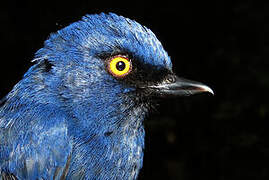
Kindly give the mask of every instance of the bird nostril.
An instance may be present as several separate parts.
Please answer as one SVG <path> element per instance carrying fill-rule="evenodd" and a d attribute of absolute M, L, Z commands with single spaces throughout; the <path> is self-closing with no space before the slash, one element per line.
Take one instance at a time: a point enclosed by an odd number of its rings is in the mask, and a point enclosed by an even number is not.
<path fill-rule="evenodd" d="M 168 75 L 165 80 L 167 83 L 172 83 L 176 81 L 175 77 L 172 75 Z"/>

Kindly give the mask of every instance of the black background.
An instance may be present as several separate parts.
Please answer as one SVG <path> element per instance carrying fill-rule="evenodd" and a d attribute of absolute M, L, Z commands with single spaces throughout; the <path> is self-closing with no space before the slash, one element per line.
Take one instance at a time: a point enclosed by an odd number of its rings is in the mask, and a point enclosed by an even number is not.
<path fill-rule="evenodd" d="M 38 49 L 42 47 L 44 41 L 50 34 L 80 19 L 83 15 L 104 12 L 113 12 L 131 18 L 148 27 L 156 34 L 171 57 L 173 62 L 175 72 L 180 76 L 205 83 L 215 91 L 215 97 L 208 94 L 165 100 L 161 102 L 158 112 L 145 121 L 146 129 L 146 146 L 144 162 L 144 167 L 140 174 L 139 180 L 152 179 L 170 179 L 191 180 L 206 179 L 210 180 L 269 179 L 269 164 L 268 123 L 269 107 L 267 94 L 269 85 L 269 43 L 269 6 L 265 4 L 256 4 L 254 0 L 226 2 L 222 0 L 211 2 L 198 2 L 182 0 L 172 8 L 136 7 L 129 5 L 125 8 L 92 8 L 92 1 L 83 2 L 77 1 L 50 4 L 45 1 L 36 4 L 32 1 L 12 1 L 7 5 L 3 5 L 0 14 L 1 20 L 0 95 L 2 97 L 9 92 L 31 65 L 31 60 Z"/>

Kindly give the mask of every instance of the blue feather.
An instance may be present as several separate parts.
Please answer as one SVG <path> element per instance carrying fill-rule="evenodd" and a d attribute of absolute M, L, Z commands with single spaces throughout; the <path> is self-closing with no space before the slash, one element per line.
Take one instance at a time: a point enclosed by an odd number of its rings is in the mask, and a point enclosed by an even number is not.
<path fill-rule="evenodd" d="M 156 70 L 165 69 L 169 72 L 172 71 L 172 64 L 168 55 L 152 31 L 134 21 L 112 13 L 108 14 L 103 14 L 96 15 L 85 15 L 81 21 L 76 22 L 50 35 L 49 39 L 45 41 L 44 47 L 37 52 L 34 60 L 35 64 L 26 73 L 21 81 L 17 83 L 11 92 L 6 96 L 6 100 L 0 109 L 0 173 L 13 175 L 20 179 L 136 179 L 142 166 L 145 134 L 143 124 L 144 119 L 150 109 L 151 105 L 146 98 L 141 98 L 136 92 L 136 87 L 114 77 L 107 72 L 104 57 L 120 53 L 128 55 L 142 65 Z"/>

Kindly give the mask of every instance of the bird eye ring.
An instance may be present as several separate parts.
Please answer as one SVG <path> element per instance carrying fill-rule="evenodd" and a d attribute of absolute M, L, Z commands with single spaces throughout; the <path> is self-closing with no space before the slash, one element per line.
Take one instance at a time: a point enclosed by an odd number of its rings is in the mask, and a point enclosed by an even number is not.
<path fill-rule="evenodd" d="M 131 72 L 132 66 L 131 62 L 127 57 L 119 56 L 113 56 L 108 62 L 108 70 L 113 76 L 118 78 L 122 78 L 129 74 Z"/>

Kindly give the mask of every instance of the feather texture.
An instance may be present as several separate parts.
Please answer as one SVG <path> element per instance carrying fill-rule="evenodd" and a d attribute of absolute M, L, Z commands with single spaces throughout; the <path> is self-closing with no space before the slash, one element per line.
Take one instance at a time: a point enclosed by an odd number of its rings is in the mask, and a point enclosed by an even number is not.
<path fill-rule="evenodd" d="M 162 80 L 163 76 L 172 71 L 172 65 L 169 57 L 156 37 L 150 30 L 134 21 L 112 13 L 108 14 L 103 14 L 96 15 L 87 15 L 80 20 L 52 34 L 41 49 L 37 52 L 34 60 L 35 64 L 30 68 L 21 81 L 17 83 L 11 92 L 1 101 L 0 116 L 0 167 L 2 179 L 128 179 L 136 179 L 142 166 L 145 133 L 143 125 L 143 121 L 152 105 L 151 98 L 139 91 L 137 87 L 143 85 Z M 106 63 L 107 58 L 119 54 L 123 54 L 132 60 L 133 66 L 133 71 L 127 79 L 117 79 L 107 72 Z"/>

